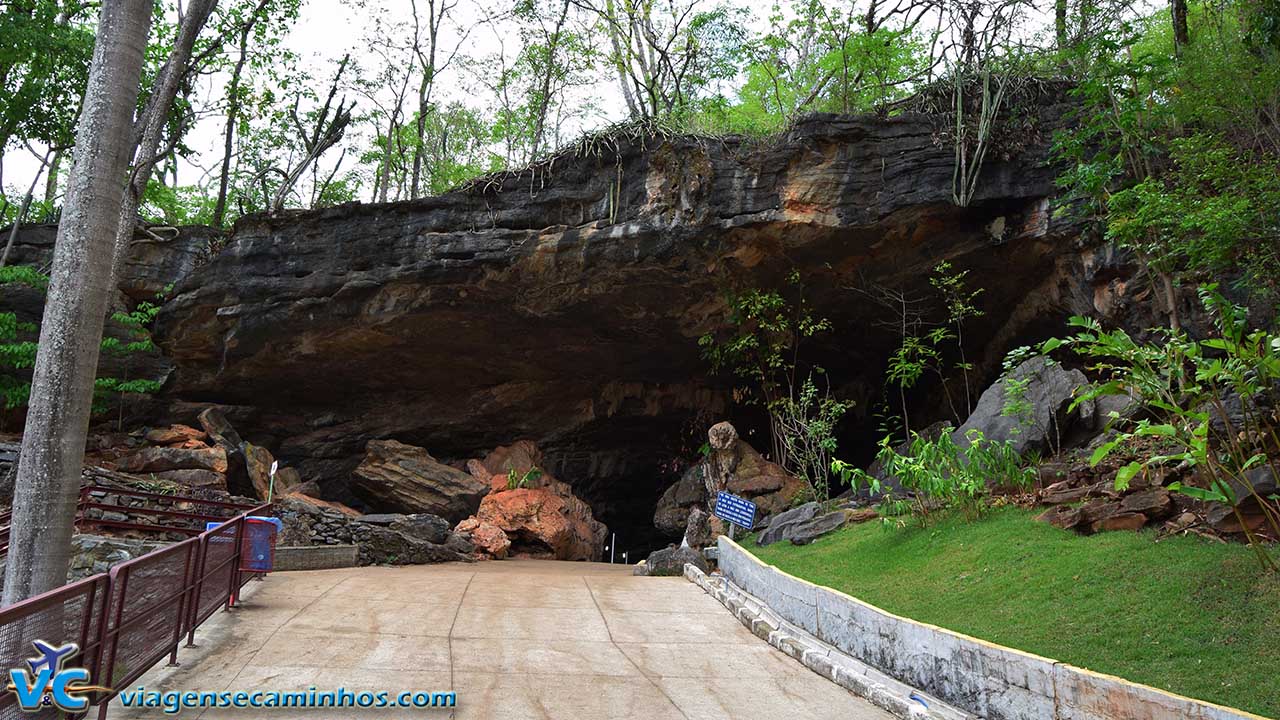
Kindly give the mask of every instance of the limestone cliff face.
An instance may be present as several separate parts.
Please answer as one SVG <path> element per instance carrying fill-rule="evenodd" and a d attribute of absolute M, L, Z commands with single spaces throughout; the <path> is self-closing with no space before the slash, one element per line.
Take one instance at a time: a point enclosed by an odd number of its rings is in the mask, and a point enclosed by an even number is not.
<path fill-rule="evenodd" d="M 592 499 L 617 478 L 647 476 L 647 482 L 612 489 L 610 503 L 644 503 L 649 516 L 662 486 L 657 472 L 696 413 L 717 421 L 728 408 L 726 389 L 709 380 L 695 340 L 723 319 L 725 287 L 775 287 L 794 267 L 804 276 L 810 298 L 838 329 L 830 342 L 815 348 L 846 394 L 868 410 L 893 337 L 873 329 L 880 311 L 855 289 L 873 283 L 924 291 L 931 267 L 947 259 L 982 285 L 985 317 L 972 331 L 973 348 L 993 338 L 1011 339 L 1028 320 L 1016 312 L 1075 247 L 1075 228 L 1061 225 L 1048 212 L 1054 174 L 1041 143 L 987 160 L 973 205 L 961 209 L 951 203 L 953 148 L 936 140 L 936 117 L 909 115 L 894 118 L 814 116 L 771 144 L 675 137 L 600 141 L 524 172 L 486 179 L 444 196 L 402 203 L 349 206 L 242 220 L 225 248 L 184 279 L 158 319 L 158 340 L 176 368 L 165 392 L 171 400 L 231 404 L 237 425 L 272 442 L 283 461 L 334 489 L 345 483 L 370 438 L 393 438 L 429 449 L 439 457 L 462 457 L 521 437 L 537 440 L 547 450 L 552 469 Z M 1043 137 L 1059 122 L 1065 106 L 1046 103 L 1039 109 Z"/>

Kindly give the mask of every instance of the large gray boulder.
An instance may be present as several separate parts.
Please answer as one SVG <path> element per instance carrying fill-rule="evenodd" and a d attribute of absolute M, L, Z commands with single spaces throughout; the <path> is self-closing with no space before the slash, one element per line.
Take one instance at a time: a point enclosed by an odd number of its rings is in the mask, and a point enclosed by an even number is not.
<path fill-rule="evenodd" d="M 816 517 L 820 511 L 820 505 L 816 502 L 811 502 L 783 512 L 773 517 L 757 539 L 757 545 L 764 546 L 783 540 L 787 540 L 800 526 Z"/>
<path fill-rule="evenodd" d="M 679 481 L 667 488 L 657 502 L 654 517 L 654 526 L 667 537 L 673 539 L 680 537 L 686 528 L 688 518 L 691 510 L 707 506 L 705 482 L 705 464 L 699 463 L 687 469 Z"/>
<path fill-rule="evenodd" d="M 1057 449 L 1079 419 L 1079 412 L 1068 410 L 1076 390 L 1088 382 L 1079 370 L 1069 370 L 1045 356 L 1037 356 L 1023 362 L 983 392 L 974 410 L 964 424 L 952 433 L 952 438 L 961 448 L 970 445 L 968 432 L 979 429 L 988 441 L 999 442 L 1009 441 L 1020 455 Z M 1023 380 L 1027 381 L 1023 389 L 1017 389 Z M 1026 411 L 1016 411 L 1020 404 Z"/>
<path fill-rule="evenodd" d="M 837 510 L 811 519 L 803 522 L 790 525 L 785 533 L 789 541 L 795 545 L 803 545 L 811 543 L 820 536 L 830 533 L 844 526 L 848 521 L 848 514 L 841 510 Z"/>
<path fill-rule="evenodd" d="M 439 462 L 424 449 L 391 440 L 375 440 L 368 443 L 364 460 L 353 472 L 351 490 L 372 508 L 382 511 L 410 514 L 427 513 L 440 516 L 455 523 L 475 513 L 482 499 L 490 490 L 489 483 L 468 473 Z"/>
<path fill-rule="evenodd" d="M 672 546 L 652 552 L 642 567 L 644 571 L 639 571 L 635 573 L 652 576 L 678 576 L 683 575 L 685 564 L 692 564 L 705 573 L 709 571 L 709 567 L 701 552 L 685 546 Z"/>

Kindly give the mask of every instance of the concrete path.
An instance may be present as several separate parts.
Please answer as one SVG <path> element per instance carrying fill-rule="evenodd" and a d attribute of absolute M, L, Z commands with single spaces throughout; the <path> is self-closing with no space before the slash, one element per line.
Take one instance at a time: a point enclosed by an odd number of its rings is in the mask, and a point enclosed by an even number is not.
<path fill-rule="evenodd" d="M 891 716 L 815 674 L 749 633 L 726 609 L 683 578 L 637 578 L 621 565 L 512 560 L 486 563 L 279 573 L 249 585 L 253 590 L 239 610 L 218 613 L 196 633 L 200 649 L 180 651 L 181 668 L 158 667 L 139 682 L 149 689 L 186 691 L 334 689 L 456 691 L 457 709 L 332 710 L 251 709 L 183 710 L 177 718 L 207 718 L 343 720 L 347 718 L 418 718 L 599 720 L 609 718 L 706 720 L 801 719 L 888 720 Z M 127 710 L 117 703 L 108 714 L 111 720 L 165 717 L 159 710 Z"/>

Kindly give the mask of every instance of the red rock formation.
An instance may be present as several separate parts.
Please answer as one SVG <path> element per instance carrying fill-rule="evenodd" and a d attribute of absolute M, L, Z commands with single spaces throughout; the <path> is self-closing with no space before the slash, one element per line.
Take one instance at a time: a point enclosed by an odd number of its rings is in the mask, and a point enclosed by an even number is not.
<path fill-rule="evenodd" d="M 543 477 L 543 487 L 520 488 L 491 493 L 482 500 L 475 518 L 499 528 L 511 539 L 511 555 L 554 559 L 598 561 L 602 555 L 607 528 L 593 517 L 590 507 L 572 493 L 568 484 Z"/>

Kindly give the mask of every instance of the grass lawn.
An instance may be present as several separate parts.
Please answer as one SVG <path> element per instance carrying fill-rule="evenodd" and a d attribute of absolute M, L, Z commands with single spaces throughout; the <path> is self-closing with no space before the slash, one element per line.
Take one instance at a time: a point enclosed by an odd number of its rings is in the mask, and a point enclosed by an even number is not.
<path fill-rule="evenodd" d="M 1034 512 L 1005 507 L 974 523 L 954 516 L 927 528 L 888 529 L 876 522 L 849 527 L 800 548 L 783 542 L 759 549 L 750 538 L 744 544 L 761 559 L 799 577 L 840 590 L 889 611 L 1008 646 L 1177 693 L 1280 718 L 1280 577 L 1261 577 L 1253 551 L 1242 545 L 1224 545 L 1193 537 L 1172 537 L 1157 542 L 1153 533 L 1111 532 L 1085 538 L 1033 520 Z"/>

